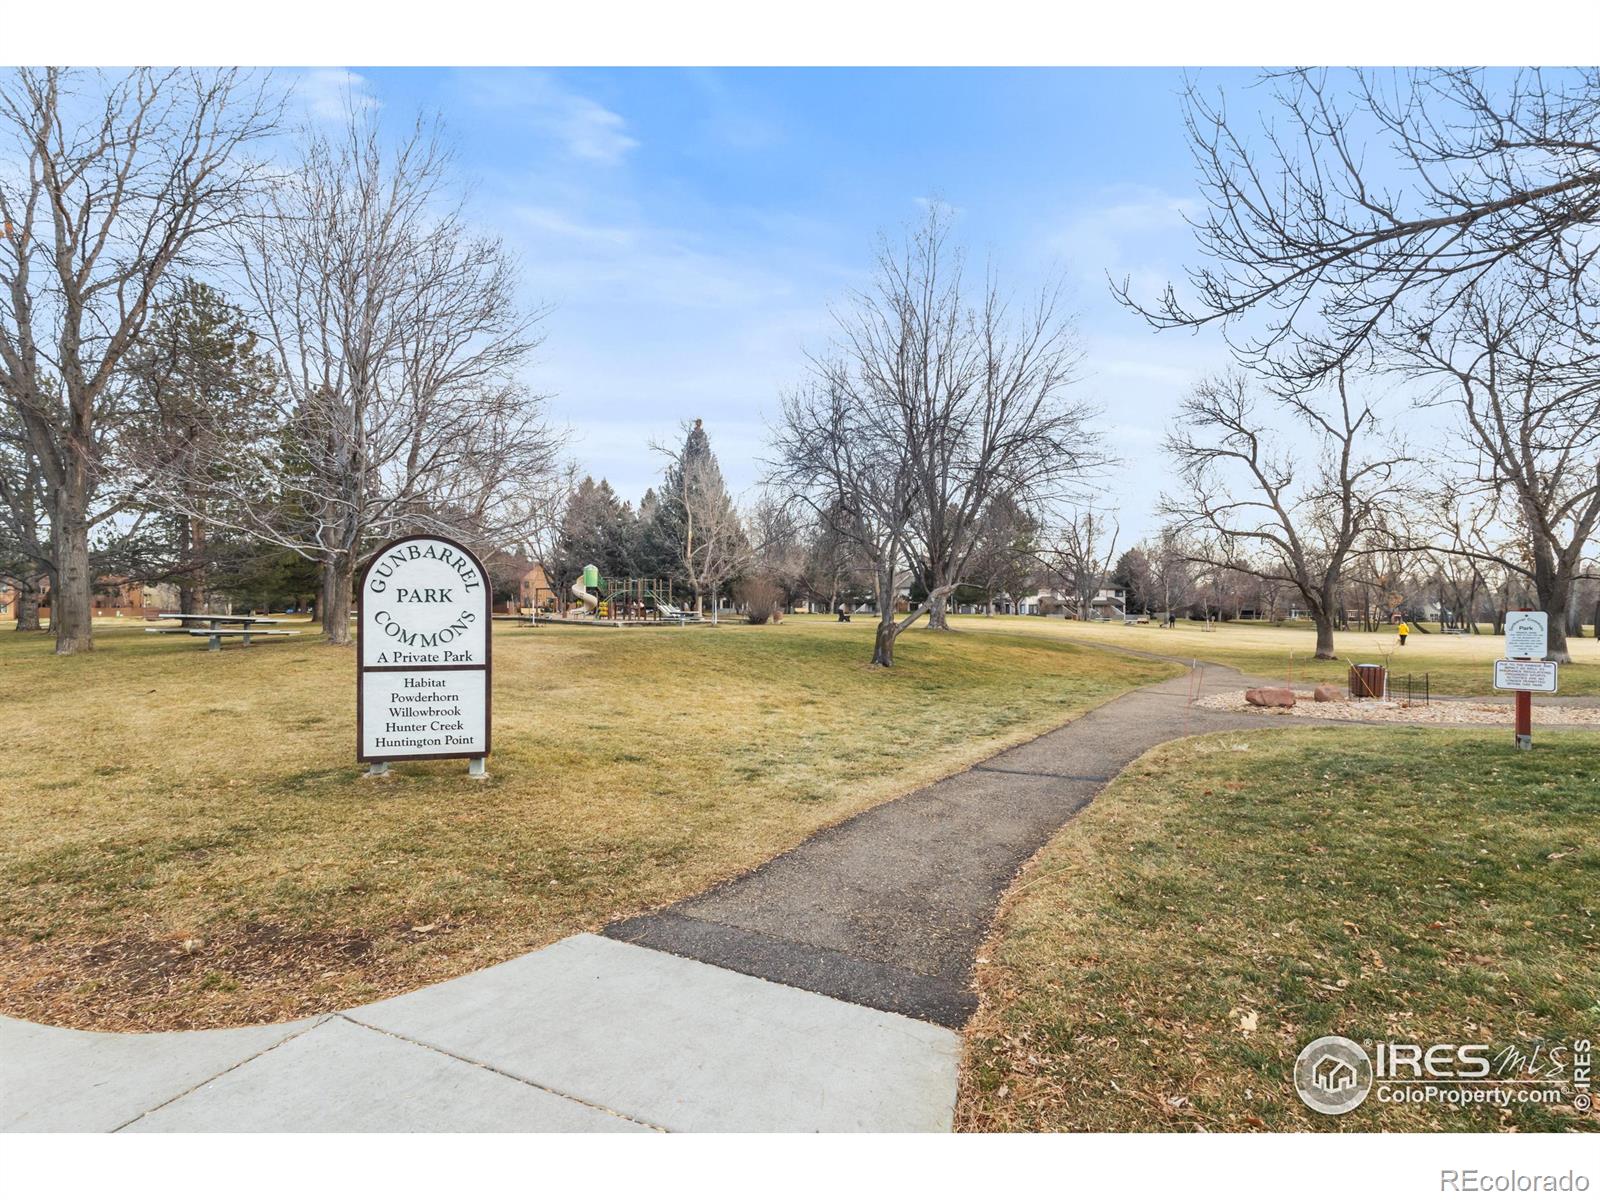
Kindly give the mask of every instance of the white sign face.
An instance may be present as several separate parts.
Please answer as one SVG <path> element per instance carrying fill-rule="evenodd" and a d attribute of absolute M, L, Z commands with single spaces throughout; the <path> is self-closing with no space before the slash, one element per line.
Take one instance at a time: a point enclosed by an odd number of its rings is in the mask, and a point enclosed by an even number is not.
<path fill-rule="evenodd" d="M 469 551 L 448 539 L 421 536 L 397 540 L 376 553 L 362 574 L 359 596 L 358 757 L 360 761 L 487 756 L 490 742 L 490 659 L 491 585 L 484 567 Z"/>
<path fill-rule="evenodd" d="M 1505 628 L 1507 658 L 1543 658 L 1547 652 L 1548 642 L 1548 615 L 1543 612 L 1507 612 Z"/>
<path fill-rule="evenodd" d="M 362 673 L 362 760 L 382 760 L 421 756 L 449 755 L 484 756 L 488 751 L 487 672 L 480 670 L 458 671 L 432 671 L 422 668 L 403 671 L 368 671 Z"/>
<path fill-rule="evenodd" d="M 362 666 L 437 665 L 487 665 L 489 581 L 481 565 L 465 550 L 442 539 L 419 537 L 391 544 L 376 556 L 364 574 L 360 600 L 360 642 Z"/>
<path fill-rule="evenodd" d="M 1516 661 L 1501 659 L 1494 663 L 1494 687 L 1498 690 L 1504 690 L 1555 693 L 1558 689 L 1558 672 L 1556 663 L 1539 661 Z"/>

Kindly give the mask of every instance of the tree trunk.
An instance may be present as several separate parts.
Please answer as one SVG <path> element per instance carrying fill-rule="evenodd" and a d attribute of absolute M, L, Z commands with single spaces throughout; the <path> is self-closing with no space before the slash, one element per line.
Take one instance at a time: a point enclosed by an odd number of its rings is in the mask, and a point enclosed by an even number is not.
<path fill-rule="evenodd" d="M 39 613 L 41 590 L 33 579 L 22 579 L 17 582 L 16 601 L 16 632 L 40 632 Z"/>
<path fill-rule="evenodd" d="M 714 627 L 719 624 L 720 601 L 719 589 L 714 585 L 711 590 L 711 604 L 712 608 L 711 617 L 711 623 Z"/>
<path fill-rule="evenodd" d="M 207 611 L 205 557 L 206 538 L 203 524 L 195 517 L 183 517 L 180 528 L 180 552 L 188 571 L 179 587 L 179 609 L 186 613 L 201 613 Z M 196 626 L 205 624 L 202 622 L 184 622 L 185 625 Z"/>
<path fill-rule="evenodd" d="M 877 627 L 872 661 L 873 665 L 888 668 L 893 667 L 893 655 L 894 643 L 898 634 L 892 606 L 886 608 L 880 606 L 883 610 Z"/>
<path fill-rule="evenodd" d="M 55 653 L 63 655 L 93 651 L 92 621 L 93 581 L 89 560 L 86 497 L 78 495 L 78 489 L 69 486 L 57 489 L 53 510 L 53 534 L 57 571 L 52 592 L 51 615 L 55 636 Z"/>
<path fill-rule="evenodd" d="M 1568 663 L 1572 661 L 1567 642 L 1568 632 L 1567 613 L 1572 581 L 1570 577 L 1560 573 L 1553 573 L 1547 578 L 1539 580 L 1537 590 L 1540 607 L 1548 614 L 1548 632 L 1546 660 L 1558 663 Z"/>
<path fill-rule="evenodd" d="M 873 666 L 892 668 L 894 644 L 899 632 L 895 619 L 894 588 L 895 575 L 893 570 L 885 568 L 880 564 L 877 570 L 877 587 L 875 599 L 878 618 L 872 661 Z"/>
<path fill-rule="evenodd" d="M 352 640 L 350 630 L 349 615 L 353 597 L 353 563 L 348 555 L 338 554 L 323 563 L 323 584 L 321 592 L 321 627 L 327 642 L 336 645 L 350 645 Z"/>
<path fill-rule="evenodd" d="M 930 606 L 928 614 L 928 629 L 949 632 L 950 628 L 948 621 L 948 601 L 949 597 L 947 593 L 937 593 L 930 597 Z"/>
<path fill-rule="evenodd" d="M 1318 608 L 1313 614 L 1317 631 L 1315 658 L 1321 660 L 1333 660 L 1337 658 L 1334 648 L 1334 618 L 1326 609 Z"/>

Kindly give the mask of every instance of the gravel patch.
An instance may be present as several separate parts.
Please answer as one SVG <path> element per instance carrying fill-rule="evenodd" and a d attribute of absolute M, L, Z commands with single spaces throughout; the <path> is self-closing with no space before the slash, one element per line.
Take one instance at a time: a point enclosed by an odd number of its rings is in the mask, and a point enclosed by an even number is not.
<path fill-rule="evenodd" d="M 1261 708 L 1246 703 L 1243 691 L 1219 693 L 1198 699 L 1195 706 L 1218 711 L 1340 720 L 1453 725 L 1459 724 L 1510 725 L 1512 720 L 1512 700 L 1490 702 L 1478 700 L 1435 700 L 1428 704 L 1399 701 L 1314 701 L 1309 692 L 1298 692 L 1294 707 Z M 1600 707 L 1543 706 L 1536 701 L 1532 711 L 1534 725 L 1552 724 L 1600 726 Z"/>

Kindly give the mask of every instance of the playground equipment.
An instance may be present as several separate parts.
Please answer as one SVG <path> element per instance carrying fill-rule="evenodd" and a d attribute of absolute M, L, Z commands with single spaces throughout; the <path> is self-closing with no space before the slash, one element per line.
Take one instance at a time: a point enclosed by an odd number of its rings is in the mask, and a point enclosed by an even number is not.
<path fill-rule="evenodd" d="M 670 581 L 664 578 L 629 578 L 619 581 L 606 581 L 594 564 L 587 564 L 569 587 L 570 595 L 582 604 L 582 611 L 561 617 L 546 617 L 546 620 L 591 622 L 614 625 L 666 622 L 699 622 L 699 614 L 686 612 L 675 604 Z"/>
<path fill-rule="evenodd" d="M 587 589 L 600 586 L 601 578 L 597 568 L 592 564 L 587 564 L 571 586 L 571 594 L 584 604 L 586 612 L 592 615 L 598 612 L 600 605 L 600 597 Z"/>

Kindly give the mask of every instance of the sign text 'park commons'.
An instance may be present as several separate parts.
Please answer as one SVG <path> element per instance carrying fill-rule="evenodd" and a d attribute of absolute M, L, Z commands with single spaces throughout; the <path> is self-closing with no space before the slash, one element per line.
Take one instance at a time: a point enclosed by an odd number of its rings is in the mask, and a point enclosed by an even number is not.
<path fill-rule="evenodd" d="M 483 569 L 469 553 L 437 538 L 413 538 L 387 547 L 371 562 L 362 583 L 360 632 L 363 666 L 410 664 L 482 664 L 486 661 L 489 585 Z"/>
<path fill-rule="evenodd" d="M 375 554 L 363 572 L 359 594 L 358 757 L 363 761 L 458 757 L 480 758 L 488 754 L 490 738 L 490 663 L 491 585 L 484 567 L 469 551 L 446 538 L 419 536 L 397 540 Z"/>

